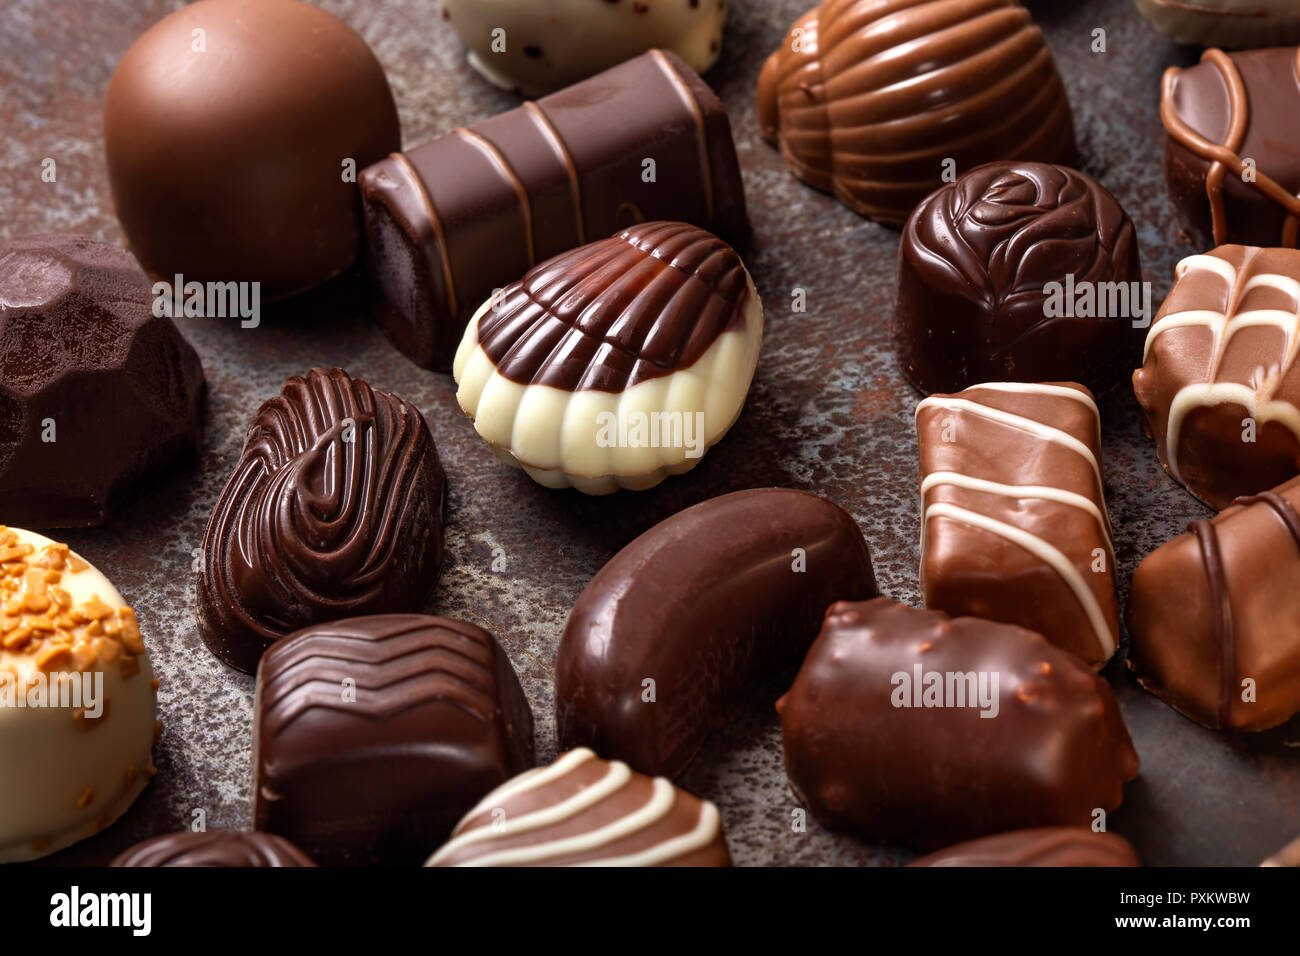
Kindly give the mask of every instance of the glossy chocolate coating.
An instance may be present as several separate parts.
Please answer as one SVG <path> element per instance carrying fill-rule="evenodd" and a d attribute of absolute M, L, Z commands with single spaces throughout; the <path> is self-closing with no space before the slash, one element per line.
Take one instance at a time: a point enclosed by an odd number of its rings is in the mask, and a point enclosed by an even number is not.
<path fill-rule="evenodd" d="M 359 254 L 362 226 L 355 173 L 400 147 L 399 119 L 383 70 L 361 37 L 329 13 L 297 0 L 204 0 L 182 7 L 151 28 L 125 53 L 108 86 L 104 116 L 105 152 L 116 211 L 132 249 L 150 275 L 170 283 L 179 272 L 186 280 L 260 282 L 263 302 L 313 287 L 350 266 Z M 195 50 L 194 30 L 202 30 L 203 51 Z M 349 178 L 344 164 L 353 161 Z"/>
<path fill-rule="evenodd" d="M 166 834 L 143 841 L 119 855 L 110 863 L 111 867 L 312 867 L 316 864 L 291 843 L 276 835 L 254 831 L 213 830 L 200 832 L 184 831 Z"/>
<path fill-rule="evenodd" d="M 1140 865 L 1133 847 L 1120 836 L 1107 832 L 1096 832 L 1087 827 L 1059 826 L 1014 831 L 976 839 L 943 849 L 914 861 L 909 865 L 913 867 L 1134 867 Z"/>
<path fill-rule="evenodd" d="M 1295 117 L 1300 111 L 1300 48 L 1277 47 L 1229 54 L 1216 49 L 1206 51 L 1200 64 L 1185 70 L 1172 66 L 1164 75 L 1161 114 L 1166 131 L 1165 174 L 1169 195 L 1199 248 L 1227 244 L 1296 247 L 1300 215 L 1300 145 L 1295 136 Z"/>
<path fill-rule="evenodd" d="M 0 514 L 5 522 L 30 528 L 68 527 L 103 524 L 139 480 L 167 466 L 196 461 L 201 451 L 205 380 L 198 356 L 170 318 L 153 316 L 150 285 L 131 255 L 117 247 L 82 236 L 40 235 L 0 240 Z"/>
<path fill-rule="evenodd" d="M 1155 439 L 1159 458 L 1167 473 L 1212 508 L 1224 509 L 1237 497 L 1266 490 L 1300 473 L 1300 372 L 1291 349 L 1300 321 L 1300 251 L 1229 246 L 1184 259 L 1176 268 L 1176 282 L 1148 331 L 1143 366 L 1133 374 L 1134 393 L 1143 410 L 1145 430 Z"/>
<path fill-rule="evenodd" d="M 427 615 L 397 614 L 352 618 L 306 628 L 268 649 L 258 673 L 254 723 L 253 798 L 256 827 L 292 840 L 323 865 L 418 865 L 448 837 L 456 823 L 487 792 L 533 764 L 533 719 L 511 662 L 490 634 L 473 624 Z"/>
<path fill-rule="evenodd" d="M 1292 0 L 1135 0 L 1138 9 L 1156 29 L 1170 36 L 1179 43 L 1228 48 L 1252 48 L 1281 43 L 1300 42 L 1300 11 Z"/>
<path fill-rule="evenodd" d="M 477 341 L 501 375 L 522 385 L 539 384 L 570 391 L 592 389 L 614 392 L 693 366 L 723 331 L 744 326 L 749 279 L 740 258 L 728 245 L 706 231 L 683 223 L 645 223 L 546 261 L 503 290 L 497 304 L 478 320 Z"/>
<path fill-rule="evenodd" d="M 1075 657 L 1023 628 L 968 617 L 951 619 L 941 612 L 919 611 L 880 597 L 870 602 L 834 604 L 790 691 L 780 701 L 786 770 L 802 802 L 823 825 L 925 849 L 1010 830 L 1053 825 L 1089 826 L 1097 807 L 1109 813 L 1122 803 L 1122 785 L 1136 775 L 1139 762 L 1108 685 Z M 890 700 L 900 689 L 893 675 L 914 673 L 914 668 L 925 672 L 990 674 L 997 674 L 997 716 L 983 717 L 977 707 L 899 707 Z"/>
<path fill-rule="evenodd" d="M 470 315 L 494 292 L 553 256 L 644 221 L 681 219 L 739 243 L 749 233 L 744 196 L 727 114 L 714 93 L 676 56 L 656 49 L 566 89 L 374 164 L 360 175 L 366 218 L 366 264 L 379 293 L 379 323 L 399 349 L 425 368 L 448 368 Z M 655 161 L 654 182 L 643 180 L 647 158 Z"/>
<path fill-rule="evenodd" d="M 1028 11 L 1016 0 L 826 0 L 799 19 L 764 66 L 758 82 L 758 117 L 763 137 L 778 146 L 795 175 L 816 188 L 830 192 L 857 213 L 897 227 L 927 194 L 941 185 L 945 159 L 954 161 L 959 174 L 989 161 L 1019 159 L 1073 165 L 1076 149 L 1069 101 L 1051 53 Z"/>
<path fill-rule="evenodd" d="M 894 354 L 907 377 L 922 393 L 955 392 L 983 381 L 1078 381 L 1097 393 L 1127 377 L 1139 358 L 1144 331 L 1133 327 L 1133 315 L 1049 317 L 1049 282 L 1073 289 L 1105 283 L 1140 283 L 1142 276 L 1134 225 L 1112 195 L 1089 177 L 1066 167 L 1034 162 L 997 162 L 978 167 L 932 193 L 911 213 L 901 237 L 893 335 Z M 1112 302 L 1098 302 L 1099 310 L 1111 310 Z"/>
<path fill-rule="evenodd" d="M 1098 667 L 1112 656 L 1119 640 L 1113 545 L 1102 480 L 1099 412 L 1089 392 L 1074 383 L 986 383 L 953 395 L 935 395 L 920 404 L 916 413 L 923 509 L 920 577 L 925 606 L 952 614 L 977 616 L 1025 627 Z"/>
<path fill-rule="evenodd" d="M 584 748 L 561 754 L 554 764 L 529 771 L 490 793 L 457 824 L 452 840 L 429 859 L 428 866 L 572 866 L 576 865 L 704 867 L 731 866 L 718 808 L 672 785 L 670 781 L 633 772 L 623 763 L 603 760 Z"/>
<path fill-rule="evenodd" d="M 1193 521 L 1187 532 L 1151 552 L 1134 572 L 1126 617 L 1133 640 L 1127 660 L 1143 686 L 1192 719 L 1210 728 L 1259 731 L 1281 724 L 1300 711 L 1300 638 L 1294 623 L 1300 616 L 1300 598 L 1295 585 L 1300 569 L 1300 477 L 1273 490 L 1241 500 L 1212 519 Z M 1253 681 L 1253 693 L 1243 682 Z"/>
<path fill-rule="evenodd" d="M 586 746 L 648 774 L 674 777 L 689 763 L 709 730 L 754 690 L 754 683 L 790 674 L 814 638 L 826 607 L 836 600 L 870 598 L 877 593 L 867 544 L 853 519 L 832 502 L 799 490 L 772 488 L 736 492 L 699 503 L 659 523 L 618 552 L 585 587 L 571 613 L 556 658 L 557 737 L 561 748 Z M 654 701 L 646 702 L 646 679 L 654 680 Z"/>
<path fill-rule="evenodd" d="M 422 608 L 441 570 L 443 555 L 442 512 L 446 481 L 431 435 L 420 411 L 402 399 L 353 379 L 341 370 L 314 369 L 305 378 L 291 377 L 280 395 L 262 405 L 248 430 L 242 455 L 217 502 L 203 542 L 203 567 L 198 580 L 199 627 L 205 643 L 223 662 L 252 674 L 267 646 L 299 628 L 359 614 L 414 611 Z"/>

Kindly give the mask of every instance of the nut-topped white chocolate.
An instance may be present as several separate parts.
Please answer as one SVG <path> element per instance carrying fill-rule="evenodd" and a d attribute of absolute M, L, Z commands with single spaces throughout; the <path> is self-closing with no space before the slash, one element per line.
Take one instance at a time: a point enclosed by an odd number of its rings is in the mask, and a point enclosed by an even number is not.
<path fill-rule="evenodd" d="M 106 577 L 67 547 L 33 532 L 0 526 L 0 863 L 39 858 L 87 837 L 114 822 L 130 806 L 154 773 L 150 752 L 157 734 L 156 683 L 134 613 Z"/>
<path fill-rule="evenodd" d="M 564 87 L 655 48 L 676 52 L 698 73 L 711 68 L 721 52 L 727 0 L 480 0 L 443 0 L 444 10 L 469 51 L 469 63 L 493 84 L 534 97 Z"/>
<path fill-rule="evenodd" d="M 644 489 L 694 467 L 706 451 L 726 433 L 741 412 L 757 363 L 763 332 L 763 310 L 753 283 L 735 251 L 711 234 L 685 223 L 645 223 L 543 262 L 481 307 L 470 322 L 453 363 L 458 403 L 500 457 L 548 487 L 572 487 L 589 494 L 606 494 L 621 488 Z"/>

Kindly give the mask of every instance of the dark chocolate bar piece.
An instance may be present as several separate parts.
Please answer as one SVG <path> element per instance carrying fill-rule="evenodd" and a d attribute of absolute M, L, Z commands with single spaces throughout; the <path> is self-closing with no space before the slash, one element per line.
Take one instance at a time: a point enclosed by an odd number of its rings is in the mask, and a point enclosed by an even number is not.
<path fill-rule="evenodd" d="M 1088 827 L 1121 804 L 1124 784 L 1136 775 L 1139 761 L 1108 684 L 1076 657 L 1019 626 L 910 608 L 885 598 L 834 604 L 790 691 L 779 701 L 787 775 L 802 803 L 824 825 L 927 850 L 985 835 L 1024 828 L 1062 825 Z"/>
<path fill-rule="evenodd" d="M 269 649 L 258 673 L 254 723 L 254 813 L 257 828 L 289 838 L 322 865 L 418 865 L 450 834 L 458 819 L 491 789 L 532 766 L 533 724 L 531 712 L 509 659 L 489 633 L 470 623 L 423 615 L 380 615 L 347 619 L 305 629 Z"/>
<path fill-rule="evenodd" d="M 676 55 L 655 49 L 573 86 L 371 165 L 359 177 L 366 217 L 366 263 L 379 295 L 378 321 L 395 345 L 420 366 L 448 369 L 469 317 L 492 293 L 555 255 L 647 220 L 681 220 L 714 232 L 735 244 L 747 238 L 748 225 L 738 164 L 725 108 L 705 83 Z"/>
<path fill-rule="evenodd" d="M 1142 561 L 1132 579 L 1127 615 L 1132 641 L 1127 660 L 1141 684 L 1191 719 L 1211 728 L 1258 731 L 1283 723 L 1300 710 L 1300 637 L 1295 623 L 1300 617 L 1300 594 L 1295 586 L 1300 573 L 1300 477 L 1269 491 L 1242 499 L 1210 520 L 1193 520 L 1187 532 L 1159 547 Z"/>
<path fill-rule="evenodd" d="M 926 606 L 952 614 L 982 617 L 1026 627 L 1098 667 L 1114 654 L 1118 637 L 1118 617 L 1110 523 L 1104 502 L 1098 411 L 1090 391 L 1074 383 L 985 383 L 952 395 L 936 395 L 920 403 L 915 416 L 919 440 L 922 507 L 921 582 Z"/>
<path fill-rule="evenodd" d="M 672 777 L 684 770 L 710 730 L 761 683 L 790 675 L 816 635 L 825 608 L 838 599 L 865 599 L 877 593 L 867 544 L 852 517 L 830 501 L 802 491 L 772 488 L 737 492 L 705 501 L 660 522 L 617 553 L 586 586 L 570 616 L 557 655 L 555 680 L 558 741 L 561 748 L 588 746 L 604 756 L 623 760 L 642 773 Z"/>

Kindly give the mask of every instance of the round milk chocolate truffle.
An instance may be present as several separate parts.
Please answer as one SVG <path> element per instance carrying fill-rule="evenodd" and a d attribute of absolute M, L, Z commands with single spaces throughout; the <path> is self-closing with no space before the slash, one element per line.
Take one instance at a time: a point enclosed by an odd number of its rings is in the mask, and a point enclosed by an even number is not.
<path fill-rule="evenodd" d="M 1128 375 L 1137 364 L 1151 303 L 1143 285 L 1134 225 L 1114 197 L 1096 182 L 1075 169 L 1039 162 L 996 162 L 977 167 L 932 193 L 911 214 L 901 236 L 893 336 L 894 353 L 905 375 L 923 394 L 950 393 L 987 381 L 1042 382 L 1079 382 L 1098 394 Z"/>
<path fill-rule="evenodd" d="M 362 38 L 335 17 L 300 0 L 202 0 L 176 11 L 151 28 L 127 51 L 108 84 L 103 135 L 116 210 L 133 252 L 150 275 L 163 280 L 260 282 L 263 301 L 309 289 L 350 266 L 359 252 L 362 212 L 354 173 L 400 147 L 398 116 L 383 70 Z"/>

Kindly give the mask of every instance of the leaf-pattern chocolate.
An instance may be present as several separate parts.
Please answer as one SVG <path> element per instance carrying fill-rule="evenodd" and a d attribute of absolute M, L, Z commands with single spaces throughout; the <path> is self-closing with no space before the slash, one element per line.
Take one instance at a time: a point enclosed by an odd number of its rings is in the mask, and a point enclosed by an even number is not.
<path fill-rule="evenodd" d="M 306 378 L 292 377 L 279 395 L 262 406 L 250 427 L 239 463 L 220 496 L 203 541 L 203 565 L 198 584 L 200 634 L 211 650 L 227 664 L 252 673 L 265 647 L 300 627 L 358 614 L 418 610 L 438 577 L 443 553 L 442 512 L 446 480 L 431 436 L 419 410 L 399 397 L 376 389 L 340 370 L 313 369 Z"/>

